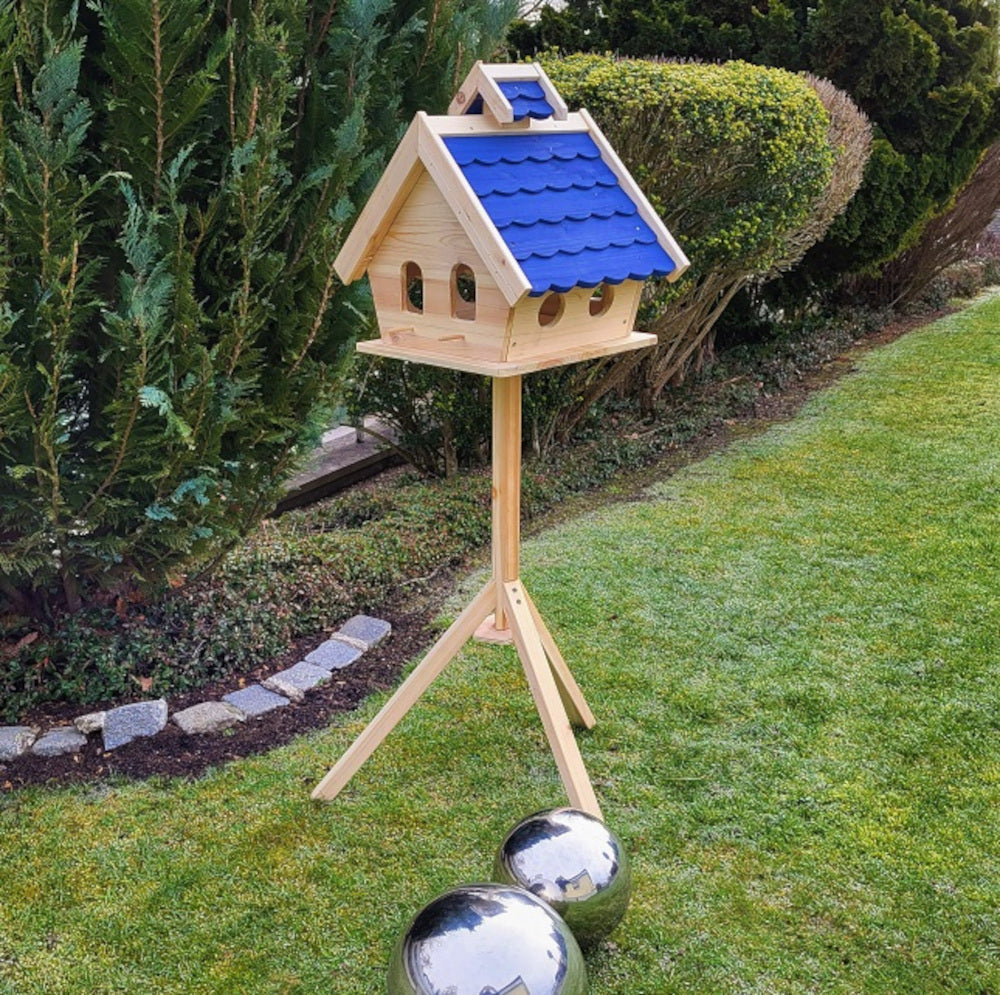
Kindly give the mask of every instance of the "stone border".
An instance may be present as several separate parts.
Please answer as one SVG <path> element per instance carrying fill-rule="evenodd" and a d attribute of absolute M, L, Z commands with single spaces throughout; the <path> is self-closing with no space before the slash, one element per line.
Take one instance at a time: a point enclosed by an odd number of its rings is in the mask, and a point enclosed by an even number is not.
<path fill-rule="evenodd" d="M 347 667 L 388 638 L 392 630 L 388 621 L 364 615 L 356 615 L 345 622 L 337 632 L 293 666 L 274 674 L 259 684 L 253 684 L 222 696 L 221 700 L 206 700 L 170 714 L 164 698 L 123 705 L 106 711 L 85 713 L 66 724 L 43 730 L 34 726 L 0 726 L 0 762 L 12 761 L 25 754 L 47 757 L 79 752 L 86 746 L 91 735 L 101 732 L 104 751 L 111 751 L 139 738 L 154 736 L 166 727 L 168 720 L 173 721 L 185 734 L 196 735 L 219 733 L 233 725 L 303 700 L 309 691 L 330 680 L 334 671 Z"/>

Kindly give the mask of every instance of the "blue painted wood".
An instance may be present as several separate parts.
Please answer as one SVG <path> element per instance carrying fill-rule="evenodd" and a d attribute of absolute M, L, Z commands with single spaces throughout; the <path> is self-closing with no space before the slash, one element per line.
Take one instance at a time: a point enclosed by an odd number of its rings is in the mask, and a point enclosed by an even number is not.
<path fill-rule="evenodd" d="M 447 137 L 443 139 L 481 203 L 528 278 L 533 296 L 553 291 L 565 292 L 575 286 L 587 287 L 666 275 L 677 268 L 603 159 L 591 136 L 584 132 L 559 132 L 543 134 L 521 133 Z"/>
<path fill-rule="evenodd" d="M 546 119 L 554 116 L 554 110 L 547 100 L 540 84 L 533 81 L 506 81 L 498 83 L 499 88 L 513 108 L 514 120 L 518 121 L 529 117 L 535 119 Z"/>
<path fill-rule="evenodd" d="M 520 261 L 532 255 L 548 259 L 560 252 L 573 255 L 586 250 L 598 253 L 611 249 L 627 249 L 632 246 L 654 244 L 656 240 L 652 230 L 636 215 L 628 216 L 614 215 L 610 218 L 590 218 L 583 220 L 566 219 L 556 223 L 545 222 L 530 226 L 514 225 L 504 228 L 502 234 L 513 255 Z"/>
<path fill-rule="evenodd" d="M 636 215 L 636 207 L 627 194 L 619 188 L 607 189 L 595 187 L 585 190 L 571 188 L 563 198 L 547 197 L 544 203 L 530 193 L 514 193 L 492 194 L 479 198 L 494 224 L 501 230 L 511 224 L 532 225 L 542 223 L 554 223 L 564 220 L 585 220 L 589 218 L 610 218 L 616 214 L 627 216 Z"/>
<path fill-rule="evenodd" d="M 586 190 L 598 185 L 613 189 L 618 189 L 618 181 L 608 166 L 601 160 L 579 159 L 570 161 L 551 159 L 546 161 L 525 163 L 509 163 L 502 161 L 495 164 L 485 164 L 475 161 L 463 167 L 463 173 L 478 196 L 482 198 L 494 193 L 506 194 L 525 193 L 536 194 L 545 191 L 563 191 L 571 189 Z"/>
<path fill-rule="evenodd" d="M 540 163 L 554 158 L 569 162 L 578 158 L 601 159 L 600 152 L 589 134 L 572 132 L 554 132 L 537 134 L 520 134 L 502 133 L 486 135 L 446 137 L 445 142 L 457 162 L 463 167 L 474 160 L 487 165 L 503 161 L 514 164 L 530 160 Z"/>
<path fill-rule="evenodd" d="M 576 287 L 595 287 L 602 283 L 618 284 L 626 280 L 643 280 L 653 277 L 666 276 L 675 269 L 675 265 L 660 245 L 648 246 L 638 245 L 625 250 L 586 251 L 573 255 L 561 254 L 545 259 L 534 255 L 521 262 L 521 267 L 531 284 L 530 296 L 540 296 L 551 291 L 565 293 Z"/>

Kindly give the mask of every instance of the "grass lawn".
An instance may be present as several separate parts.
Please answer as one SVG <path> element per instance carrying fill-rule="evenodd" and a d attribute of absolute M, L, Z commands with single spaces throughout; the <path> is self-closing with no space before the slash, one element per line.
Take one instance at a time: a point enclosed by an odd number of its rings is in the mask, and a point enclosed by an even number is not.
<path fill-rule="evenodd" d="M 683 471 L 633 502 L 606 506 L 524 544 L 523 576 L 599 719 L 580 744 L 607 818 L 632 853 L 636 892 L 626 920 L 588 960 L 593 993 L 1000 993 L 1000 297 L 993 297 L 860 359 L 857 372 L 813 400 L 799 417 Z M 116 783 L 0 795 L 0 993 L 374 993 L 382 991 L 390 945 L 412 915 L 441 889 L 487 876 L 500 837 L 523 814 L 565 801 L 525 684 L 510 650 L 476 645 L 462 654 L 332 805 L 311 803 L 309 791 L 382 703 L 374 700 L 342 724 L 263 757 L 234 763 L 195 783 Z"/>

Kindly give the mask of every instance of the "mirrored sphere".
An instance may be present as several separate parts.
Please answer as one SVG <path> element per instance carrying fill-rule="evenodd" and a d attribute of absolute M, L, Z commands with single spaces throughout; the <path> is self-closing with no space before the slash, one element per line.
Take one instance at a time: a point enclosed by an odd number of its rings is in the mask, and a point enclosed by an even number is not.
<path fill-rule="evenodd" d="M 580 948 L 568 927 L 549 906 L 521 888 L 496 884 L 472 884 L 453 889 L 436 898 L 418 913 L 395 947 L 389 964 L 388 995 L 581 995 L 587 992 L 586 966 Z"/>
<path fill-rule="evenodd" d="M 625 914 L 631 895 L 631 877 L 628 857 L 620 840 L 602 821 L 587 813 L 573 808 L 561 808 L 539 812 L 526 818 L 512 829 L 498 850 L 494 868 L 494 879 L 525 888 L 545 901 L 564 919 L 581 946 L 586 947 L 607 936 Z"/>

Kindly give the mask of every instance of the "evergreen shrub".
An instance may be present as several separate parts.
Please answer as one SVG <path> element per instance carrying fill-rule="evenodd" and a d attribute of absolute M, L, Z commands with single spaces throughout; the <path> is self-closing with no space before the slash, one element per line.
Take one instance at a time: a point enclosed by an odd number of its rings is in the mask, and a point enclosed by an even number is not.
<path fill-rule="evenodd" d="M 444 107 L 473 59 L 492 50 L 512 10 L 507 0 L 351 0 L 338 4 L 309 0 L 92 0 L 0 0 L 0 611 L 45 621 L 62 611 L 132 599 L 212 562 L 271 509 L 296 460 L 322 426 L 342 373 L 341 360 L 360 322 L 361 298 L 337 281 L 332 264 L 342 239 L 416 107 Z"/>

